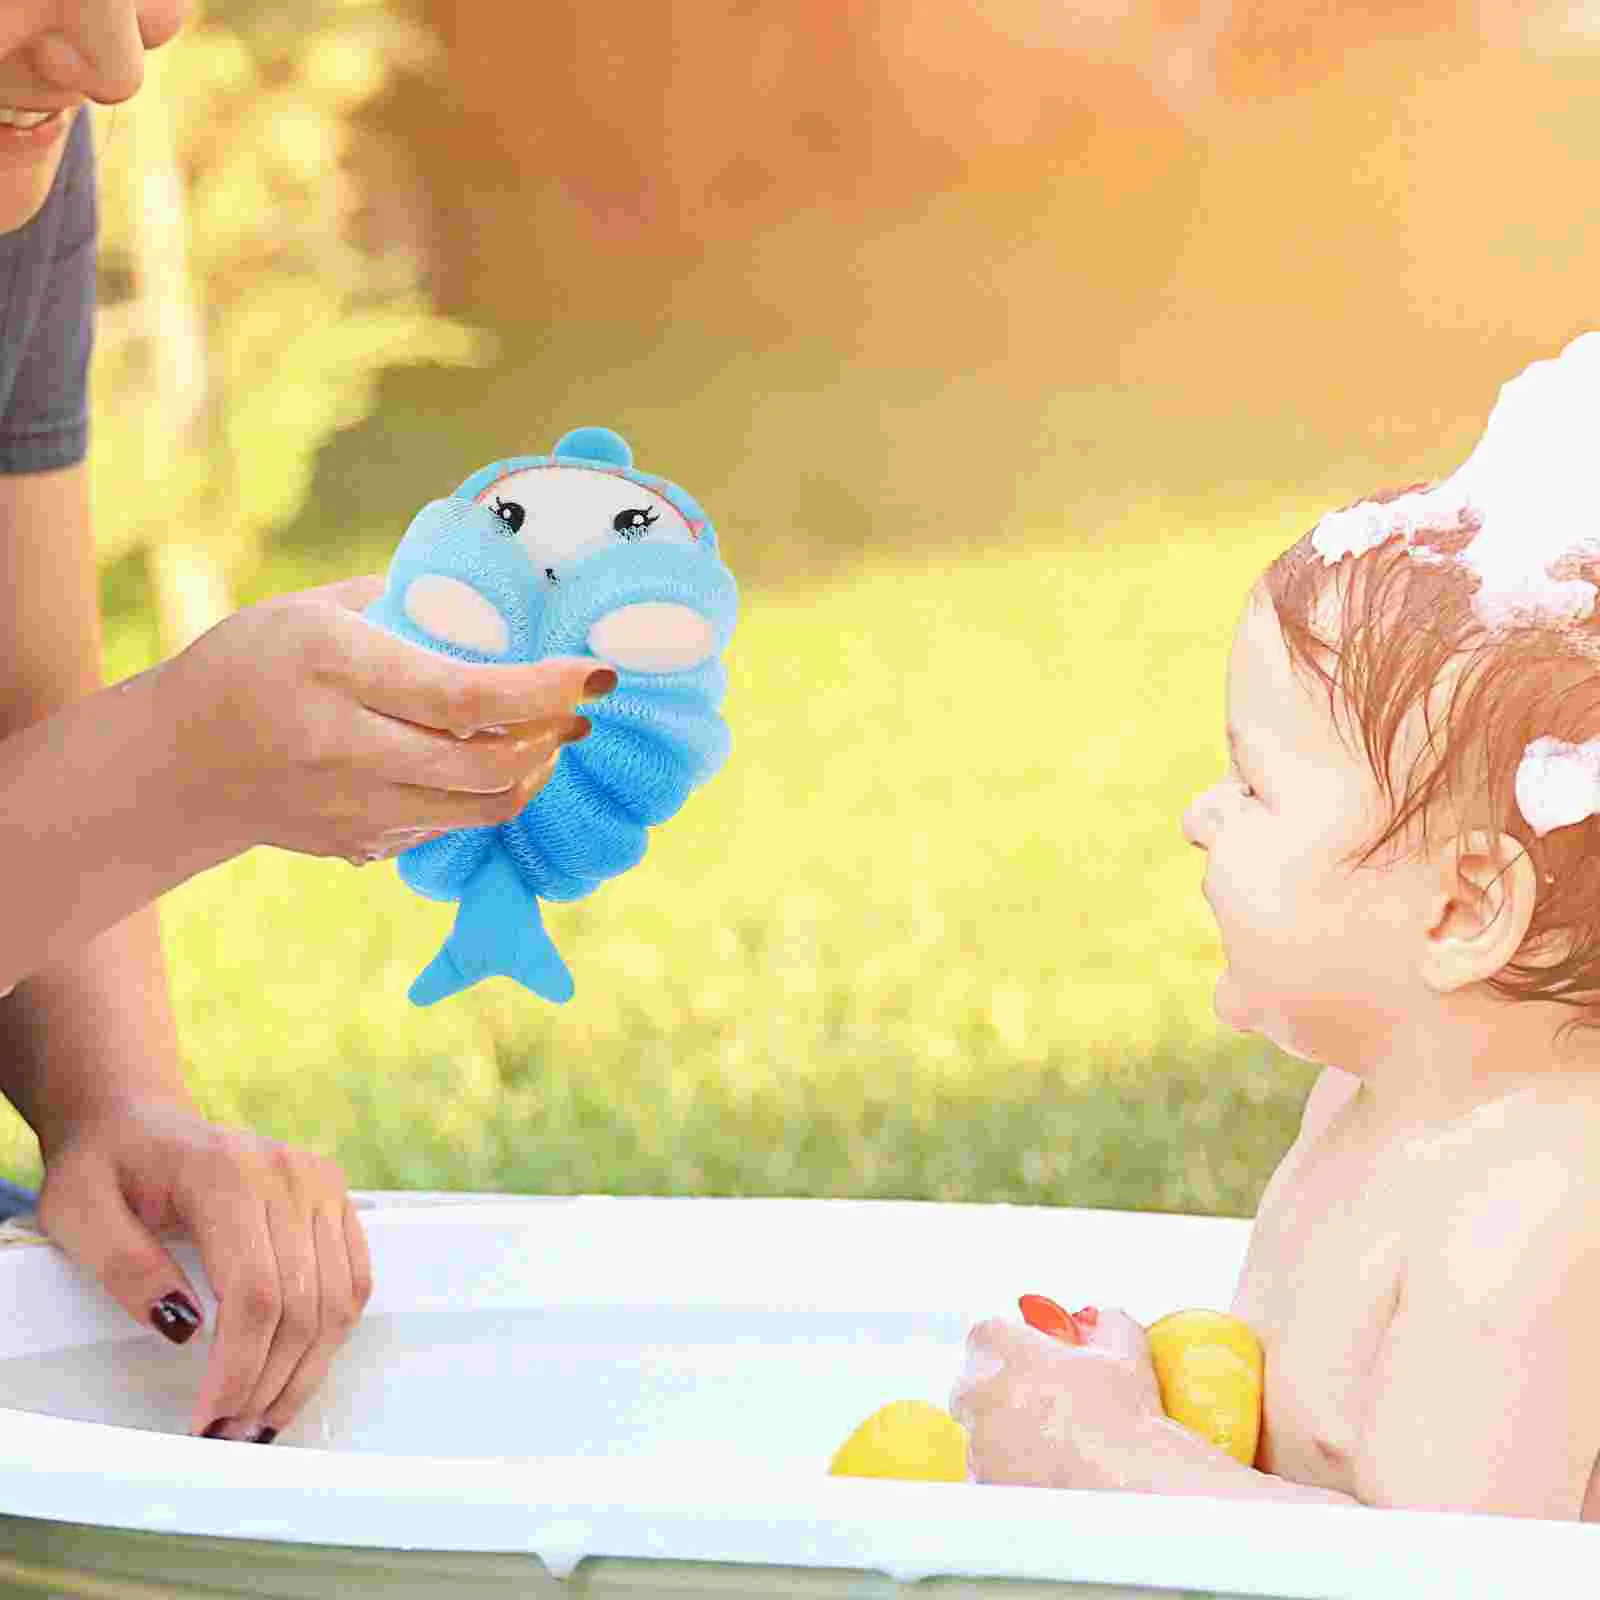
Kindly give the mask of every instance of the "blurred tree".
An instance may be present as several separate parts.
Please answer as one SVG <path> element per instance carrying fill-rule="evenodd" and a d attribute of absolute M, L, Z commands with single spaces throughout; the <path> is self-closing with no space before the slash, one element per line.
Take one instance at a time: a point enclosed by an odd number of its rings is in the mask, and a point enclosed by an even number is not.
<path fill-rule="evenodd" d="M 804 209 L 821 207 L 866 215 L 905 206 L 964 181 L 972 168 L 1030 147 L 1047 161 L 1084 144 L 1096 124 L 1146 130 L 1170 122 L 1203 134 L 1229 106 L 1293 93 L 1338 74 L 1353 54 L 1390 39 L 1426 38 L 1443 54 L 1478 49 L 1489 17 L 1549 9 L 1547 0 L 1082 0 L 989 0 L 979 7 L 952 0 L 738 0 L 710 7 L 697 0 L 653 0 L 645 7 L 597 7 L 570 0 L 423 0 L 425 13 L 450 53 L 462 111 L 440 132 L 461 168 L 492 150 L 514 163 L 531 182 L 558 181 L 603 243 L 662 259 L 748 238 Z M 507 93 L 507 61 L 518 63 L 518 93 Z"/>
<path fill-rule="evenodd" d="M 408 173 L 391 148 L 359 180 L 357 112 L 401 72 L 426 73 L 437 61 L 433 40 L 404 0 L 207 0 L 178 42 L 148 58 L 149 81 L 133 103 L 96 117 L 102 200 L 101 310 L 94 392 L 94 485 L 101 560 L 143 551 L 157 596 L 165 652 L 179 650 L 233 609 L 236 588 L 250 577 L 272 532 L 292 520 L 308 494 L 317 452 L 331 435 L 367 416 L 383 369 L 408 364 L 485 365 L 494 345 L 483 331 L 437 316 L 425 292 L 415 227 L 374 225 L 364 185 L 388 183 L 388 216 L 407 212 Z"/>

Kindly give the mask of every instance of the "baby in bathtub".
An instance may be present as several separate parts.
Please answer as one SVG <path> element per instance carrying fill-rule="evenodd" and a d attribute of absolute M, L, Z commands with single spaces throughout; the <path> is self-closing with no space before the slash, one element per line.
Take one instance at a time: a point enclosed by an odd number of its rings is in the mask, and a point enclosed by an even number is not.
<path fill-rule="evenodd" d="M 969 1430 L 969 1473 L 979 1481 L 1600 1521 L 1600 1035 L 1600 395 L 1600 334 L 1589 334 L 1506 385 L 1475 452 L 1453 477 L 1334 512 L 1273 563 L 1249 594 L 1226 667 L 1228 774 L 1188 807 L 1183 835 L 1206 855 L 1203 890 L 1218 923 L 1227 964 L 1214 995 L 1219 1019 L 1321 1066 L 1296 1139 L 1264 1191 L 1231 1307 L 1263 1341 L 1264 1422 L 1254 1467 L 1244 1466 L 1163 1416 L 1142 1327 L 1118 1310 L 1104 1309 L 1087 1345 L 1073 1349 L 1014 1322 L 975 1327 L 950 1409 Z"/>

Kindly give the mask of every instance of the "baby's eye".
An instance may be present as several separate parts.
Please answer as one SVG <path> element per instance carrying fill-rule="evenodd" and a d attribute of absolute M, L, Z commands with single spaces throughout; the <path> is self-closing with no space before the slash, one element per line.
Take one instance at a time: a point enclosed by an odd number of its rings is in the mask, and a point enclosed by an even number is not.
<path fill-rule="evenodd" d="M 659 519 L 659 514 L 650 508 L 636 508 L 620 511 L 613 519 L 613 530 L 626 540 L 634 540 L 643 536 Z"/>
<path fill-rule="evenodd" d="M 492 508 L 493 512 L 506 526 L 507 532 L 513 535 L 520 531 L 525 521 L 525 509 L 520 503 L 503 501 L 497 495 Z"/>

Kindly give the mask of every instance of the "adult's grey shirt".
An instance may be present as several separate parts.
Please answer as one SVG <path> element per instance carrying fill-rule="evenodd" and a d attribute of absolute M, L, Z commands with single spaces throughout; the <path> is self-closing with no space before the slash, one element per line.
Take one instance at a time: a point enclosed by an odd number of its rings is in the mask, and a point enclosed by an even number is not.
<path fill-rule="evenodd" d="M 22 228 L 0 235 L 0 474 L 46 471 L 76 464 L 86 456 L 88 437 L 88 369 L 93 340 L 97 230 L 94 154 L 87 105 L 78 111 L 52 188 L 39 212 Z"/>

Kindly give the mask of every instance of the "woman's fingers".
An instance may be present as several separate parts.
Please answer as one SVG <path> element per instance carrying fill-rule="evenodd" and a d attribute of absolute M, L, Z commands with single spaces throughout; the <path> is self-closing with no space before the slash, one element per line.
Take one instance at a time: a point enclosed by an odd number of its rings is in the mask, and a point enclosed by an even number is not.
<path fill-rule="evenodd" d="M 266 1397 L 252 1411 L 273 1438 L 287 1427 L 321 1385 L 333 1361 L 364 1309 L 366 1296 L 357 1292 L 355 1271 L 340 1209 L 319 1206 L 310 1222 L 318 1277 L 318 1320 L 313 1337 L 306 1341 L 284 1382 L 277 1383 L 277 1346 L 257 1393 Z"/>
<path fill-rule="evenodd" d="M 474 795 L 499 793 L 550 759 L 564 743 L 584 738 L 593 725 L 585 717 L 565 713 L 542 721 L 518 725 L 502 734 L 485 732 L 466 739 L 397 720 L 365 709 L 359 711 L 349 754 L 351 762 L 394 785 Z"/>
<path fill-rule="evenodd" d="M 184 1271 L 128 1207 L 116 1169 L 109 1161 L 87 1158 L 50 1167 L 41 1195 L 38 1214 L 42 1228 L 68 1255 L 96 1277 L 107 1292 L 140 1324 L 153 1327 L 174 1343 L 186 1343 L 202 1326 L 201 1299 Z"/>
<path fill-rule="evenodd" d="M 43 1229 L 137 1319 L 176 1343 L 186 1343 L 201 1327 L 200 1294 L 154 1234 L 175 1224 L 191 1238 L 217 1302 L 211 1347 L 191 1418 L 191 1431 L 214 1437 L 268 1441 L 305 1403 L 371 1296 L 372 1268 L 365 1235 L 339 1166 L 327 1157 L 207 1122 L 183 1102 L 151 1099 L 122 1101 L 100 1114 L 68 1124 L 50 1144 L 39 1208 Z"/>
<path fill-rule="evenodd" d="M 396 804 L 410 814 L 426 819 L 429 833 L 493 826 L 510 821 L 521 813 L 553 774 L 559 761 L 559 748 L 551 753 L 532 771 L 524 774 L 503 790 L 482 794 L 414 788 L 394 790 Z"/>
<path fill-rule="evenodd" d="M 368 1243 L 363 1224 L 353 1202 L 347 1196 L 342 1207 L 342 1233 L 346 1246 L 351 1276 L 352 1292 L 357 1304 L 358 1314 L 364 1312 L 373 1292 L 374 1280 Z"/>
<path fill-rule="evenodd" d="M 279 1177 L 280 1188 L 266 1197 L 266 1219 L 279 1279 L 279 1316 L 259 1371 L 248 1392 L 233 1409 L 234 1425 L 223 1430 L 223 1436 L 271 1443 L 261 1430 L 270 1429 L 273 1438 L 292 1414 L 267 1415 L 309 1353 L 324 1341 L 329 1308 L 323 1305 L 326 1266 L 315 1232 L 316 1212 L 306 1208 L 306 1197 L 298 1192 L 292 1171 L 286 1163 Z M 344 1337 L 342 1327 L 335 1344 Z"/>
<path fill-rule="evenodd" d="M 177 1194 L 180 1216 L 192 1235 L 218 1300 L 215 1336 L 210 1359 L 191 1417 L 191 1431 L 209 1437 L 230 1436 L 230 1427 L 243 1416 L 267 1360 L 284 1307 L 283 1283 L 267 1217 L 265 1191 L 268 1187 L 262 1156 L 224 1147 L 219 1157 L 208 1163 L 209 1179 L 192 1178 Z"/>
<path fill-rule="evenodd" d="M 365 1310 L 372 1288 L 371 1264 L 364 1230 L 346 1191 L 344 1176 L 333 1162 L 302 1152 L 287 1152 L 291 1159 L 283 1169 L 288 1180 L 283 1203 L 267 1207 L 285 1292 L 284 1312 L 264 1368 L 231 1436 L 269 1442 L 291 1423 L 324 1380 L 335 1357 Z"/>
<path fill-rule="evenodd" d="M 553 775 L 561 755 L 559 746 L 540 765 L 503 789 L 482 795 L 417 788 L 396 787 L 387 792 L 384 803 L 409 821 L 379 830 L 346 855 L 356 866 L 390 858 L 442 834 L 458 830 L 491 827 L 510 821 L 521 813 Z"/>
<path fill-rule="evenodd" d="M 364 1308 L 371 1293 L 371 1269 L 364 1233 L 349 1201 L 342 1172 L 332 1160 L 285 1146 L 267 1146 L 235 1164 L 232 1181 L 212 1185 L 208 1198 L 209 1236 L 197 1239 L 220 1302 L 211 1364 L 197 1400 L 193 1428 L 209 1437 L 269 1444 L 310 1399 Z"/>
<path fill-rule="evenodd" d="M 433 782 L 395 782 L 363 810 L 364 839 L 355 850 L 342 851 L 358 862 L 388 858 L 442 832 L 495 826 L 519 816 L 555 773 L 563 749 L 588 737 L 592 726 L 585 718 L 576 718 L 557 735 L 501 741 L 487 734 L 470 741 L 457 757 L 435 756 Z M 412 733 L 437 741 L 450 737 L 412 729 Z"/>
<path fill-rule="evenodd" d="M 576 708 L 616 686 L 616 670 L 589 656 L 503 664 L 470 663 L 411 642 L 366 619 L 359 608 L 377 593 L 381 581 L 371 575 L 258 603 L 233 615 L 163 666 L 161 677 L 178 746 L 174 760 L 188 790 L 226 822 L 227 839 L 361 861 L 379 859 L 417 842 L 397 836 L 400 829 L 439 831 L 494 825 L 512 819 L 548 780 L 562 741 L 584 736 L 590 725 Z"/>
<path fill-rule="evenodd" d="M 334 648 L 322 663 L 323 671 L 347 688 L 361 704 L 392 718 L 464 737 L 490 727 L 570 716 L 577 705 L 616 686 L 617 672 L 591 657 L 555 657 L 531 663 L 469 663 L 414 643 L 367 621 L 351 610 L 336 612 Z"/>

